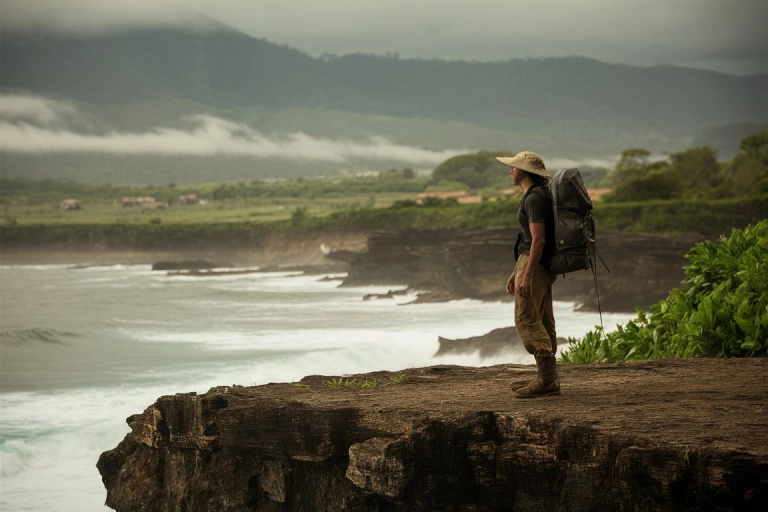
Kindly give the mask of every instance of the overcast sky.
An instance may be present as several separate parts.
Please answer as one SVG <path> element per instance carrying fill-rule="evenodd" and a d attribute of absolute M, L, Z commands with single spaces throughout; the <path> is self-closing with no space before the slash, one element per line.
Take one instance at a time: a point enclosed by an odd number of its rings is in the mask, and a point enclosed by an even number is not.
<path fill-rule="evenodd" d="M 402 59 L 414 57 L 493 61 L 532 57 L 584 56 L 609 62 L 636 65 L 674 64 L 736 74 L 768 73 L 768 2 L 764 0 L 587 0 L 565 1 L 529 0 L 287 0 L 2 0 L 0 15 L 3 31 L 15 28 L 34 28 L 85 35 L 116 31 L 135 26 L 162 25 L 200 26 L 195 13 L 203 14 L 256 37 L 291 46 L 310 54 L 398 53 Z"/>

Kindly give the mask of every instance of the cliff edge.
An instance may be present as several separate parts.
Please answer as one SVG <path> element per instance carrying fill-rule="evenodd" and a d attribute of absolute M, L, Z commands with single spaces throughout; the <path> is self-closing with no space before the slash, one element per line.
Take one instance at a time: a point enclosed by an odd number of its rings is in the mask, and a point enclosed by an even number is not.
<path fill-rule="evenodd" d="M 127 418 L 132 430 L 117 447 L 102 454 L 97 465 L 107 491 L 107 505 L 119 511 L 231 511 L 610 510 L 758 510 L 768 497 L 768 359 L 687 359 L 600 365 L 561 365 L 562 395 L 528 400 L 513 399 L 510 385 L 534 378 L 533 366 L 505 365 L 480 368 L 441 366 L 351 377 L 345 380 L 377 386 L 330 387 L 331 377 L 310 376 L 297 383 L 212 388 L 202 396 L 193 393 L 162 397 L 142 413 Z"/>

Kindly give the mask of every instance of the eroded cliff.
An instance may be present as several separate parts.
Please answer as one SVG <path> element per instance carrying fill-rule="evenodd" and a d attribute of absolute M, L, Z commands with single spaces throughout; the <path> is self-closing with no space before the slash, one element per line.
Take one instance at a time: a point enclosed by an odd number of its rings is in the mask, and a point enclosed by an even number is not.
<path fill-rule="evenodd" d="M 435 293 L 438 301 L 456 298 L 472 298 L 482 300 L 508 300 L 505 284 L 515 265 L 513 251 L 517 230 L 505 228 L 471 231 L 449 230 L 424 230 L 384 231 L 372 233 L 368 239 L 367 251 L 347 260 L 352 263 L 345 284 L 407 284 L 413 288 Z M 690 235 L 635 234 L 599 231 L 597 246 L 600 258 L 605 264 L 597 262 L 597 280 L 602 311 L 634 312 L 636 306 L 646 309 L 652 304 L 668 296 L 671 289 L 679 286 L 684 276 L 685 255 L 702 237 Z M 555 300 L 574 301 L 590 311 L 599 309 L 592 271 L 579 271 L 558 278 L 553 289 Z"/>
<path fill-rule="evenodd" d="M 132 430 L 116 448 L 102 454 L 97 464 L 107 492 L 107 505 L 119 511 L 229 511 L 624 510 L 678 510 L 683 509 L 758 510 L 768 497 L 768 359 L 721 360 L 697 359 L 561 367 L 562 395 L 530 400 L 513 399 L 510 384 L 533 378 L 533 367 L 513 365 L 473 368 L 443 366 L 406 370 L 399 384 L 396 374 L 379 373 L 356 377 L 359 382 L 378 383 L 375 387 L 329 387 L 331 377 L 309 376 L 299 384 L 272 384 L 255 387 L 215 387 L 203 395 L 183 394 L 162 397 L 140 414 L 127 418 Z"/>

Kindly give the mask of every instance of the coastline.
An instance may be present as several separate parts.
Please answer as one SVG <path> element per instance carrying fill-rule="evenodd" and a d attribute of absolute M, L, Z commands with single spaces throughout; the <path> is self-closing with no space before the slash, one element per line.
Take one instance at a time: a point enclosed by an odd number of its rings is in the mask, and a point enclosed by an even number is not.
<path fill-rule="evenodd" d="M 140 248 L 130 247 L 108 247 L 100 245 L 73 245 L 33 243 L 25 244 L 0 244 L 0 265 L 37 264 L 151 264 L 162 261 L 203 260 L 244 267 L 269 265 L 314 266 L 329 263 L 322 248 L 334 251 L 344 250 L 358 252 L 365 250 L 367 242 L 367 233 L 345 233 L 319 232 L 306 234 L 302 236 L 270 235 L 260 242 L 232 241 L 225 243 L 214 241 L 207 243 L 203 240 L 175 247 Z"/>
<path fill-rule="evenodd" d="M 417 293 L 421 302 L 442 302 L 467 298 L 483 301 L 509 301 L 504 285 L 514 267 L 513 244 L 518 232 L 509 228 L 490 228 L 482 230 L 458 230 L 452 229 L 357 232 L 314 232 L 270 235 L 260 240 L 197 241 L 173 248 L 165 246 L 135 248 L 32 243 L 0 246 L 0 265 L 35 264 L 108 265 L 154 264 L 160 262 L 209 262 L 212 267 L 252 267 L 348 273 L 342 286 L 366 285 L 405 286 Z M 702 236 L 603 232 L 598 243 L 598 251 L 607 268 L 598 263 L 596 270 L 598 291 L 592 271 L 575 272 L 558 277 L 553 288 L 556 300 L 575 302 L 579 310 L 625 313 L 634 313 L 637 306 L 645 309 L 667 296 L 684 278 L 685 255 Z"/>

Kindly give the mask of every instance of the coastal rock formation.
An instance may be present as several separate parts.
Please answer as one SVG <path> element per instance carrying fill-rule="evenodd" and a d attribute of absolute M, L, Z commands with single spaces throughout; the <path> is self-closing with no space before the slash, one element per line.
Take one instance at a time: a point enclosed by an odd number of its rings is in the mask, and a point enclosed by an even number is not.
<path fill-rule="evenodd" d="M 474 231 L 436 230 L 383 231 L 370 234 L 368 241 L 368 249 L 352 260 L 346 285 L 376 284 L 383 285 L 406 284 L 412 288 L 441 293 L 444 298 L 472 298 L 482 300 L 510 300 L 504 286 L 514 267 L 513 248 L 517 230 L 500 228 Z M 636 305 L 644 308 L 666 297 L 672 288 L 679 286 L 684 276 L 685 254 L 702 237 L 600 232 L 597 246 L 599 254 L 611 272 L 608 272 L 598 260 L 597 279 L 601 309 L 605 311 L 634 312 Z M 572 301 L 589 310 L 598 310 L 594 279 L 590 270 L 560 276 L 552 289 L 557 300 Z"/>
<path fill-rule="evenodd" d="M 561 367 L 562 395 L 529 400 L 513 399 L 510 384 L 531 379 L 535 372 L 531 366 L 507 365 L 478 368 L 443 366 L 405 370 L 404 376 L 377 372 L 346 382 L 378 382 L 376 387 L 328 386 L 331 377 L 312 376 L 293 384 L 271 384 L 255 387 L 215 387 L 202 396 L 192 393 L 161 397 L 143 412 L 127 419 L 132 430 L 117 447 L 102 454 L 97 465 L 107 492 L 107 505 L 118 511 L 399 511 L 690 510 L 760 510 L 768 498 L 768 359 L 688 360 L 647 361 L 612 365 L 574 365 Z"/>
<path fill-rule="evenodd" d="M 513 245 L 518 231 L 509 227 L 468 231 L 446 229 L 361 232 L 319 231 L 271 234 L 259 239 L 199 240 L 185 244 L 139 248 L 101 247 L 60 247 L 40 242 L 24 244 L 3 244 L 0 251 L 3 261 L 41 264 L 71 262 L 79 265 L 152 263 L 156 270 L 197 272 L 222 267 L 241 267 L 319 269 L 332 272 L 348 272 L 345 285 L 399 285 L 419 293 L 418 302 L 440 302 L 465 298 L 484 300 L 512 300 L 505 290 L 506 280 L 514 268 Z M 679 285 L 684 276 L 685 255 L 695 243 L 704 240 L 702 236 L 621 233 L 599 230 L 597 247 L 610 272 L 597 262 L 597 281 L 602 311 L 634 312 L 636 305 L 645 308 L 666 297 L 671 289 Z M 597 310 L 598 304 L 592 272 L 582 271 L 558 278 L 553 288 L 556 300 L 571 301 L 586 310 Z"/>
<path fill-rule="evenodd" d="M 507 352 L 516 352 L 522 354 L 527 354 L 515 327 L 504 327 L 495 329 L 484 335 L 461 339 L 450 339 L 438 336 L 439 346 L 433 357 L 437 357 L 452 354 L 458 354 L 462 355 L 477 354 L 481 360 L 501 355 Z M 558 347 L 566 346 L 568 340 L 564 338 L 557 338 Z"/>

